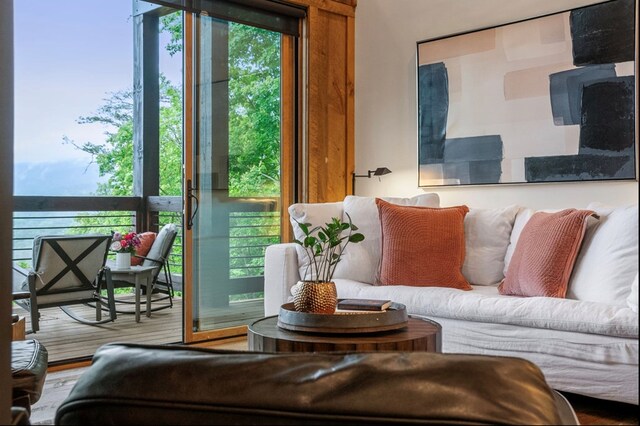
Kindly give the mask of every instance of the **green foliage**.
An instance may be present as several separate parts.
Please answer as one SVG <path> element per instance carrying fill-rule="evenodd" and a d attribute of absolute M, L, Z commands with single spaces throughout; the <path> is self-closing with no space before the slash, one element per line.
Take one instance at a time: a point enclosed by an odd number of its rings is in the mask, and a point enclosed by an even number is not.
<path fill-rule="evenodd" d="M 330 282 L 337 266 L 341 259 L 343 253 L 349 243 L 359 243 L 365 239 L 364 235 L 360 233 L 353 233 L 359 229 L 353 224 L 349 215 L 347 214 L 348 222 L 344 222 L 336 217 L 332 218 L 330 223 L 326 223 L 324 227 L 318 226 L 311 228 L 313 225 L 309 223 L 300 223 L 295 219 L 304 235 L 304 239 L 301 241 L 295 238 L 294 242 L 302 246 L 306 254 L 310 261 L 308 269 L 304 274 L 305 278 L 309 277 L 308 281 L 321 282 Z M 342 235 L 344 231 L 348 231 L 347 235 Z"/>
<path fill-rule="evenodd" d="M 280 34 L 257 28 L 232 23 L 229 27 L 229 176 L 230 197 L 270 196 L 279 196 L 280 189 Z"/>

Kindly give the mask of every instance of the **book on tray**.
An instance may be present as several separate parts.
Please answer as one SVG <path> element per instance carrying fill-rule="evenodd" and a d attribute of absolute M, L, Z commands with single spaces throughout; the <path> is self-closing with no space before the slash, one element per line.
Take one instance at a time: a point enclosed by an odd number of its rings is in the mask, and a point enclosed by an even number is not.
<path fill-rule="evenodd" d="M 379 311 L 383 311 L 389 308 L 389 307 L 393 301 L 388 300 L 366 299 L 344 299 L 339 301 L 337 305 L 337 309 L 342 310 Z"/>

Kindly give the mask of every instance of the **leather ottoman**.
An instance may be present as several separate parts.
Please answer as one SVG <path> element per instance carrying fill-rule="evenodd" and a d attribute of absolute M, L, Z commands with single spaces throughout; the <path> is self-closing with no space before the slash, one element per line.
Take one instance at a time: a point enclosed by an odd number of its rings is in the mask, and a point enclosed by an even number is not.
<path fill-rule="evenodd" d="M 41 343 L 36 340 L 21 340 L 12 342 L 12 357 L 11 361 L 13 406 L 25 407 L 30 413 L 30 406 L 39 400 L 46 376 L 48 360 L 48 353 L 45 347 Z"/>
<path fill-rule="evenodd" d="M 314 353 L 272 354 L 224 351 L 194 348 L 124 344 L 110 344 L 99 348 L 94 357 L 92 366 L 82 375 L 68 397 L 58 408 L 55 423 L 60 425 L 79 424 L 315 424 L 329 425 L 428 424 L 576 424 L 572 409 L 546 383 L 541 371 L 533 363 L 516 358 L 426 353 L 379 352 L 375 353 Z"/>

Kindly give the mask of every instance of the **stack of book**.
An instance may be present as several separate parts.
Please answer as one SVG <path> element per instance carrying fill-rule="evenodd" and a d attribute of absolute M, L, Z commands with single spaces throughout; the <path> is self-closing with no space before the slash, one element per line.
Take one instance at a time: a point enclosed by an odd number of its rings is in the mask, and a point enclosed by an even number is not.
<path fill-rule="evenodd" d="M 366 299 L 344 299 L 339 301 L 337 305 L 336 314 L 349 314 L 378 313 L 386 311 L 391 305 L 392 301 L 388 300 Z"/>

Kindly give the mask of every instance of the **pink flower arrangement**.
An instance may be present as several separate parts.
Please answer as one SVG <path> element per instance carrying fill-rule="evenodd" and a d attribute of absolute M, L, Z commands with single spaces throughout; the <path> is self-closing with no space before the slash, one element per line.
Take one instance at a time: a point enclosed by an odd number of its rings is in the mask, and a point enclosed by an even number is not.
<path fill-rule="evenodd" d="M 130 253 L 134 254 L 137 248 L 140 246 L 141 242 L 139 238 L 135 232 L 131 232 L 124 234 L 118 232 L 114 232 L 112 239 L 112 243 L 110 247 L 111 250 L 118 253 Z"/>

